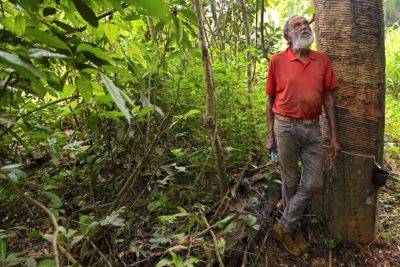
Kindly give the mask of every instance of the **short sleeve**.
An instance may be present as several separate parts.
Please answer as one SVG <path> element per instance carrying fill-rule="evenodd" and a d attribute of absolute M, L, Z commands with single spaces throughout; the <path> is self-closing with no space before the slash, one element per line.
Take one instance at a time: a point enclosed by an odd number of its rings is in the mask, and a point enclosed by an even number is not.
<path fill-rule="evenodd" d="M 333 71 L 332 63 L 328 57 L 326 57 L 325 65 L 324 82 L 324 91 L 328 91 L 337 87 L 338 86 L 338 82 Z"/>
<path fill-rule="evenodd" d="M 276 92 L 276 80 L 274 66 L 274 65 L 272 58 L 269 64 L 267 77 L 266 84 L 266 95 L 269 96 L 275 96 Z"/>

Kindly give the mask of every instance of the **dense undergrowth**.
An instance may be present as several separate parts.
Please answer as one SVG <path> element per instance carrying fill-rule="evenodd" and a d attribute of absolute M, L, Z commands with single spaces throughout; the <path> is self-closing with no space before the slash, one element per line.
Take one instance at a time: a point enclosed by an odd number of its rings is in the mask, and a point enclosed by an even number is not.
<path fill-rule="evenodd" d="M 207 214 L 221 210 L 210 144 L 202 119 L 205 99 L 201 55 L 197 47 L 196 18 L 188 1 L 172 0 L 167 7 L 164 1 L 128 1 L 123 5 L 118 1 L 41 1 L 20 1 L 2 2 L 0 58 L 1 147 L 0 216 L 0 266 L 20 262 L 26 265 L 54 266 L 52 247 L 54 227 L 44 210 L 32 206 L 32 198 L 44 204 L 58 222 L 58 243 L 63 265 L 72 264 L 75 259 L 87 266 L 126 265 L 130 262 L 162 266 L 192 266 L 212 261 L 214 250 L 224 255 L 226 243 L 223 237 L 208 238 L 209 222 L 216 229 L 229 233 L 235 226 L 232 214 L 207 221 Z M 269 164 L 264 148 L 266 135 L 264 81 L 268 61 L 261 57 L 261 43 L 249 48 L 254 56 L 255 76 L 253 93 L 246 92 L 246 44 L 243 39 L 243 20 L 237 3 L 229 7 L 223 22 L 227 25 L 224 31 L 213 31 L 215 23 L 209 14 L 209 40 L 217 102 L 217 120 L 223 144 L 228 174 L 232 181 L 231 188 L 235 188 L 237 179 Z M 394 175 L 390 183 L 391 190 L 383 192 L 382 203 L 388 207 L 399 200 L 392 194 L 399 191 L 400 145 L 399 90 L 399 29 L 394 26 L 388 31 L 387 64 L 386 165 Z M 266 23 L 267 56 L 277 52 L 281 37 L 280 29 Z M 386 239 L 400 238 L 396 216 L 386 216 L 383 224 Z M 246 228 L 256 231 L 261 228 L 255 215 L 249 213 L 244 216 Z M 300 10 L 295 10 L 295 1 L 286 0 L 291 9 L 284 12 L 303 12 L 307 15 L 313 11 L 303 4 Z M 273 177 L 261 174 L 262 187 L 266 188 Z M 249 4 L 250 20 L 255 20 L 256 5 Z M 325 245 L 332 250 L 336 245 L 334 239 L 325 238 Z M 248 200 L 258 206 L 263 198 L 260 194 Z M 18 195 L 11 185 L 16 185 L 23 195 Z M 268 173 L 275 172 L 274 166 L 268 165 Z M 316 250 L 314 254 L 323 259 L 324 255 Z M 93 11 L 98 15 L 105 14 L 100 20 L 95 17 Z"/>

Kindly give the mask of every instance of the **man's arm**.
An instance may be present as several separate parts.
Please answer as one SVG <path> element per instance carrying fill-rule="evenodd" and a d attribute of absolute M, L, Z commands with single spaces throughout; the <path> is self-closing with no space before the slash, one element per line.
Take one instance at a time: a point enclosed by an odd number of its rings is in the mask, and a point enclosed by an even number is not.
<path fill-rule="evenodd" d="M 276 142 L 274 132 L 273 130 L 274 126 L 274 114 L 272 110 L 273 104 L 274 106 L 275 96 L 269 96 L 267 99 L 266 109 L 266 113 L 268 129 L 268 138 L 266 146 L 269 152 L 275 151 L 276 147 Z"/>
<path fill-rule="evenodd" d="M 331 147 L 330 146 L 331 152 L 331 158 L 334 159 L 338 156 L 342 149 L 340 144 L 339 141 L 337 130 L 337 123 L 336 118 L 335 105 L 332 91 L 336 89 L 332 89 L 324 93 L 324 108 L 326 116 L 328 121 L 328 125 L 330 129 L 331 137 L 330 143 Z"/>

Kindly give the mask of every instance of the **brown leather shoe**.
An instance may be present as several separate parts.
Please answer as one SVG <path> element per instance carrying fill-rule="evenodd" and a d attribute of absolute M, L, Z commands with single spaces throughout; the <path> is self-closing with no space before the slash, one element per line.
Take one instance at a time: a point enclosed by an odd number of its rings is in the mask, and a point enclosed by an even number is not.
<path fill-rule="evenodd" d="M 274 224 L 272 227 L 272 235 L 276 240 L 280 241 L 284 248 L 291 254 L 295 256 L 299 256 L 301 255 L 301 251 L 300 250 L 294 242 L 290 233 L 285 233 L 282 228 L 283 227 L 279 224 Z"/>
<path fill-rule="evenodd" d="M 293 239 L 296 245 L 302 253 L 306 252 L 309 244 L 308 243 L 305 239 L 302 233 L 300 228 L 299 228 L 295 231 Z"/>

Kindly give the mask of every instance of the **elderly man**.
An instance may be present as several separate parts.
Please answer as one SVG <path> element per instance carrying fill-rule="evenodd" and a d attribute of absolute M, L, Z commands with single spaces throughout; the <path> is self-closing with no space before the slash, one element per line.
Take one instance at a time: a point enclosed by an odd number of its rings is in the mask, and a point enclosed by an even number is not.
<path fill-rule="evenodd" d="M 304 211 L 314 195 L 320 190 L 323 184 L 322 169 L 323 152 L 319 118 L 323 107 L 329 123 L 331 140 L 331 156 L 334 160 L 341 150 L 337 135 L 334 102 L 332 92 L 338 85 L 329 59 L 325 54 L 311 50 L 310 47 L 314 39 L 308 21 L 303 17 L 295 15 L 289 18 L 286 22 L 283 29 L 284 37 L 287 41 L 289 46 L 286 50 L 274 55 L 271 59 L 269 65 L 266 88 L 267 100 L 267 119 L 269 130 L 269 135 L 266 147 L 272 153 L 277 147 L 282 180 L 282 189 L 284 212 L 278 223 L 273 226 L 272 235 L 281 242 L 285 249 L 293 255 L 297 256 L 306 251 L 308 245 L 300 230 L 300 224 Z M 302 171 L 300 180 L 298 160 L 300 159 Z"/>

